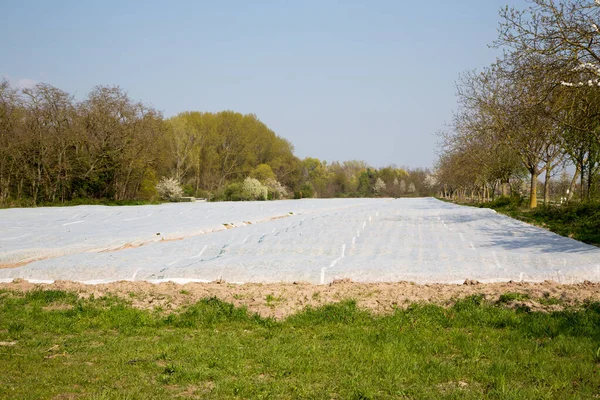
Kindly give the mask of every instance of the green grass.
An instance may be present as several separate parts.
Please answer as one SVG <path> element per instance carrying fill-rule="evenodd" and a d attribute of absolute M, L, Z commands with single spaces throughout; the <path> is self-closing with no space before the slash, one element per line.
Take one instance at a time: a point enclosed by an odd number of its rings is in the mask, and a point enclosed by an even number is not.
<path fill-rule="evenodd" d="M 501 303 L 506 303 L 514 301 L 520 301 L 529 300 L 530 296 L 527 294 L 508 292 L 509 293 L 502 294 L 499 299 L 500 304 Z"/>
<path fill-rule="evenodd" d="M 553 313 L 537 313 L 511 309 L 484 301 L 482 295 L 468 298 L 447 309 L 431 305 L 415 305 L 387 316 L 376 316 L 360 309 L 351 301 L 307 309 L 282 321 L 262 318 L 213 298 L 203 300 L 187 308 L 170 313 L 133 309 L 125 301 L 114 298 L 78 299 L 77 294 L 58 291 L 35 291 L 26 294 L 4 291 L 0 293 L 0 342 L 17 342 L 0 346 L 0 398 L 15 399 L 72 398 L 107 399 L 226 398 L 451 399 L 589 399 L 600 394 L 600 304 L 587 304 L 580 309 Z M 515 294 L 506 294 L 507 302 Z"/>
<path fill-rule="evenodd" d="M 161 201 L 139 200 L 121 200 L 103 199 L 81 198 L 71 200 L 62 202 L 58 201 L 54 202 L 42 202 L 35 205 L 31 199 L 13 200 L 8 200 L 3 203 L 0 203 L 0 208 L 14 208 L 21 207 L 19 208 L 38 207 L 61 207 L 85 205 L 123 206 L 155 205 L 163 203 Z"/>

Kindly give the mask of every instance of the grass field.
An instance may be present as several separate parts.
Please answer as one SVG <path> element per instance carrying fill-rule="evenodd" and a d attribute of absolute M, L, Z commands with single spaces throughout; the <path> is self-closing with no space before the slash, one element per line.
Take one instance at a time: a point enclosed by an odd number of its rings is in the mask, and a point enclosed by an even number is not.
<path fill-rule="evenodd" d="M 588 399 L 600 396 L 600 303 L 589 303 L 577 309 L 551 313 L 530 312 L 527 308 L 509 309 L 503 303 L 518 300 L 520 295 L 508 292 L 493 304 L 478 296 L 469 297 L 448 308 L 431 305 L 414 305 L 405 310 L 399 309 L 389 315 L 377 316 L 360 309 L 351 301 L 306 309 L 281 321 L 251 315 L 244 309 L 210 298 L 173 312 L 134 309 L 126 301 L 111 297 L 81 299 L 74 293 L 54 290 L 23 292 L 3 290 L 0 297 L 0 399 L 80 399 L 246 398 L 433 399 Z"/>

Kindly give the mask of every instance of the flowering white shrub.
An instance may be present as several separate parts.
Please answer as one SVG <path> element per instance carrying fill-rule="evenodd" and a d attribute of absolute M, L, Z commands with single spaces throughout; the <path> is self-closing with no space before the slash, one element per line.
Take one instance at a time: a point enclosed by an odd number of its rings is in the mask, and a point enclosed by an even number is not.
<path fill-rule="evenodd" d="M 434 173 L 428 174 L 425 178 L 424 183 L 426 187 L 431 188 L 435 188 L 438 184 L 438 182 L 435 171 Z"/>
<path fill-rule="evenodd" d="M 243 185 L 243 190 L 245 197 L 246 197 L 252 200 L 266 200 L 268 193 L 268 188 L 264 185 L 257 179 L 248 177 L 244 180 Z"/>
<path fill-rule="evenodd" d="M 377 178 L 377 179 L 374 185 L 374 190 L 377 195 L 379 195 L 383 193 L 386 189 L 386 185 L 384 181 L 380 178 Z"/>
<path fill-rule="evenodd" d="M 285 198 L 289 196 L 289 192 L 287 188 L 279 182 L 276 180 L 270 178 L 266 180 L 266 185 L 268 189 L 269 193 L 271 193 L 273 199 L 278 199 Z"/>
<path fill-rule="evenodd" d="M 175 201 L 183 196 L 183 190 L 181 186 L 177 180 L 173 178 L 168 178 L 164 177 L 156 186 L 156 189 L 161 199 L 171 201 Z"/>
<path fill-rule="evenodd" d="M 401 180 L 399 186 L 399 190 L 401 195 L 402 194 L 406 193 L 406 182 L 403 180 Z"/>
<path fill-rule="evenodd" d="M 408 193 L 413 194 L 416 192 L 416 188 L 414 184 L 414 183 L 411 182 L 408 187 Z"/>

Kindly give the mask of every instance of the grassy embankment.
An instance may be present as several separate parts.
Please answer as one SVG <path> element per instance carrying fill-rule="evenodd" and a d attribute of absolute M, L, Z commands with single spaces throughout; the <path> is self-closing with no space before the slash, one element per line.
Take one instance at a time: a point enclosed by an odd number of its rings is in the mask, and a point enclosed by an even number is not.
<path fill-rule="evenodd" d="M 350 301 L 307 310 L 281 321 L 261 318 L 217 299 L 208 299 L 172 314 L 159 310 L 138 310 L 115 298 L 78 299 L 77 294 L 58 291 L 35 291 L 26 293 L 3 291 L 0 296 L 0 398 L 23 399 L 63 398 L 122 399 L 207 398 L 330 398 L 353 399 L 406 398 L 431 399 L 588 399 L 600 395 L 600 304 L 587 304 L 576 310 L 548 313 L 529 312 L 526 308 L 514 310 L 473 296 L 446 309 L 431 305 L 418 305 L 384 316 L 376 316 L 359 309 Z M 505 294 L 499 303 L 517 300 L 523 295 Z"/>
<path fill-rule="evenodd" d="M 100 199 L 89 199 L 76 199 L 63 202 L 58 201 L 56 202 L 44 202 L 36 204 L 29 200 L 12 200 L 4 203 L 0 203 L 0 209 L 5 208 L 19 208 L 42 207 L 64 207 L 86 205 L 120 206 L 156 205 L 163 203 L 160 201 L 138 200 L 122 200 Z"/>
<path fill-rule="evenodd" d="M 479 207 L 490 208 L 516 219 L 538 226 L 545 228 L 560 235 L 572 238 L 593 245 L 600 246 L 600 203 L 573 203 L 562 205 L 539 206 L 535 209 L 530 209 L 525 206 L 523 201 L 517 198 L 513 199 L 504 197 L 500 197 L 494 201 L 486 203 L 476 204 L 467 204 Z"/>

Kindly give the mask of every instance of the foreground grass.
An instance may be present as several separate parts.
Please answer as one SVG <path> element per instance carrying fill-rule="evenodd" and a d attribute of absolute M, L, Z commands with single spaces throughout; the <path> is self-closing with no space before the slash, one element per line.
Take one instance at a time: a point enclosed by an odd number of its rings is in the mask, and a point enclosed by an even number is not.
<path fill-rule="evenodd" d="M 580 309 L 549 314 L 528 312 L 485 303 L 481 297 L 470 297 L 447 309 L 431 305 L 416 305 L 388 316 L 375 316 L 359 309 L 350 301 L 305 311 L 279 322 L 259 317 L 216 299 L 206 299 L 177 313 L 133 309 L 117 298 L 79 299 L 75 294 L 58 291 L 36 291 L 24 293 L 3 291 L 0 297 L 0 398 L 39 399 L 45 398 L 138 399 L 192 398 L 320 398 L 361 399 L 398 398 L 433 399 L 588 399 L 600 395 L 600 304 L 590 304 Z M 507 293 L 506 301 L 515 299 Z"/>

